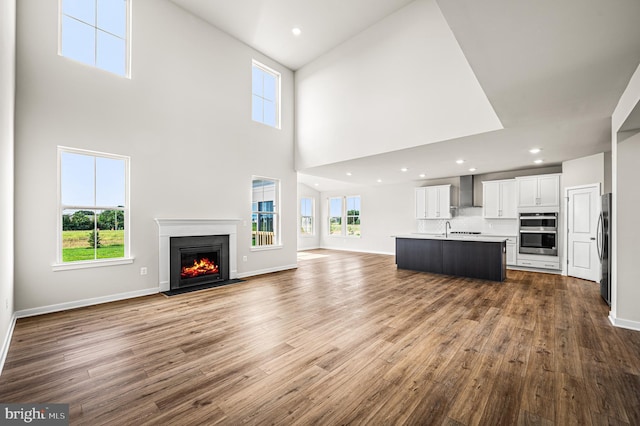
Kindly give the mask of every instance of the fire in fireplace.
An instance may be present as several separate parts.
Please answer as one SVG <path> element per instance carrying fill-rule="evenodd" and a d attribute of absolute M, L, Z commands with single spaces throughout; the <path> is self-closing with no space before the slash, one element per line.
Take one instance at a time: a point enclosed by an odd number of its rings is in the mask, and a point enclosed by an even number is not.
<path fill-rule="evenodd" d="M 224 281 L 229 279 L 229 235 L 212 235 L 208 236 L 170 237 L 170 289 L 175 289 Z"/>

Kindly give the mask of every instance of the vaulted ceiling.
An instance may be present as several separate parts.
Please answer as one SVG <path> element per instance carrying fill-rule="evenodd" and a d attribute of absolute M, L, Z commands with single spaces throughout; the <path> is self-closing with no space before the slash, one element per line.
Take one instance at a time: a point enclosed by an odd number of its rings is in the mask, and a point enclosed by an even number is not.
<path fill-rule="evenodd" d="M 469 174 L 466 169 L 456 168 L 454 161 L 463 151 L 466 157 L 473 157 L 477 173 L 533 167 L 528 148 L 543 145 L 545 165 L 610 150 L 610 117 L 622 92 L 640 61 L 640 2 L 636 0 L 539 0 L 533 1 L 493 0 L 435 0 L 504 129 L 327 164 L 303 170 L 302 182 L 321 181 L 327 190 L 332 180 L 345 181 L 345 169 L 359 177 L 349 179 L 352 183 L 369 184 L 380 177 L 385 183 L 418 180 L 417 176 L 399 173 L 399 167 L 412 167 L 429 157 L 429 178 Z M 180 6 L 293 70 L 301 68 L 413 2 L 405 0 L 235 0 L 171 0 Z M 303 32 L 297 38 L 290 31 L 296 26 Z"/>

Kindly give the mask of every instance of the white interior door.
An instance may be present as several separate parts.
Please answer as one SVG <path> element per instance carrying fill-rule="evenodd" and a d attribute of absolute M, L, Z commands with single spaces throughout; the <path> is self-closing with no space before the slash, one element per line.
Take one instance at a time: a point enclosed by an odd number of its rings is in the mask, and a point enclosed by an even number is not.
<path fill-rule="evenodd" d="M 597 222 L 600 211 L 600 191 L 599 184 L 584 187 L 567 189 L 568 203 L 568 213 L 567 222 L 568 234 L 567 238 L 568 260 L 567 275 L 598 282 L 600 275 L 600 264 L 596 247 Z"/>

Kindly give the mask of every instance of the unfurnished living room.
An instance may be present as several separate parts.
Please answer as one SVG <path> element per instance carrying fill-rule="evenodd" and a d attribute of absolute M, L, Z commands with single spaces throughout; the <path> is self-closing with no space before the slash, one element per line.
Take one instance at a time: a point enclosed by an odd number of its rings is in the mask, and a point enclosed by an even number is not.
<path fill-rule="evenodd" d="M 637 0 L 487 1 L 459 0 L 1 0 L 0 13 L 0 424 L 235 425 L 239 424 L 640 425 L 640 273 L 637 266 L 640 161 L 640 4 Z"/>

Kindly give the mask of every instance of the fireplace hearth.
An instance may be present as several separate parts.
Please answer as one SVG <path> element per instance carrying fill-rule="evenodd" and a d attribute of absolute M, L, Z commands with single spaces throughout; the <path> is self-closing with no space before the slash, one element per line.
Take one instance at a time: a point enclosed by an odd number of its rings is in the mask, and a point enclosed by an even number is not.
<path fill-rule="evenodd" d="M 170 237 L 170 289 L 175 290 L 187 287 L 205 285 L 229 280 L 229 235 L 208 235 L 204 236 Z"/>

